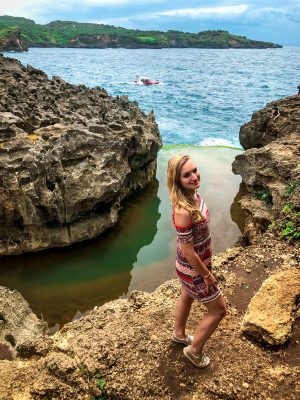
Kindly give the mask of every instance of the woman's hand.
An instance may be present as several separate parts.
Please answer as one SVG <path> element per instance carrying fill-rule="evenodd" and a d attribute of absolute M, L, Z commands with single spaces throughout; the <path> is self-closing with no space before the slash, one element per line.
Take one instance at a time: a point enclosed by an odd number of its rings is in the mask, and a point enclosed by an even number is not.
<path fill-rule="evenodd" d="M 214 276 L 210 273 L 206 278 L 203 278 L 206 286 L 206 293 L 208 294 L 211 287 L 217 290 L 217 282 Z"/>

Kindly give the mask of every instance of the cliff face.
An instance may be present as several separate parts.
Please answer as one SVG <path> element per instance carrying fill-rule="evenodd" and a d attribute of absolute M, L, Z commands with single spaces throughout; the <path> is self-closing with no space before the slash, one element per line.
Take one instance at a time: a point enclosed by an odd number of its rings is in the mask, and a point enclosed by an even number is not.
<path fill-rule="evenodd" d="M 246 185 L 248 193 L 241 201 L 242 208 L 249 214 L 246 223 L 246 233 L 251 241 L 255 240 L 257 234 L 265 231 L 272 221 L 279 218 L 285 205 L 292 205 L 294 214 L 300 211 L 300 96 L 292 96 L 270 104 L 263 109 L 253 114 L 252 120 L 240 128 L 240 141 L 244 148 L 248 149 L 242 154 L 237 156 L 233 164 L 233 172 L 242 176 L 243 181 Z M 271 116 L 271 106 L 275 104 L 279 106 L 280 116 L 274 120 Z"/>
<path fill-rule="evenodd" d="M 73 86 L 54 76 L 50 81 L 44 73 L 29 66 L 26 68 L 15 60 L 0 57 L 0 97 L 0 180 L 0 255 L 14 254 L 59 246 L 64 246 L 96 236 L 116 222 L 122 200 L 144 187 L 155 177 L 157 153 L 161 145 L 161 139 L 153 113 L 146 115 L 125 97 L 113 98 L 100 88 L 90 89 L 83 86 Z"/>
<path fill-rule="evenodd" d="M 3 37 L 0 36 L 0 47 L 1 51 L 5 52 L 6 51 L 18 51 L 16 52 L 28 51 L 28 48 L 26 44 L 21 38 L 21 33 L 19 29 L 15 29 L 13 30 Z"/>
<path fill-rule="evenodd" d="M 257 148 L 263 147 L 275 140 L 294 134 L 300 136 L 300 95 L 292 96 L 267 104 L 266 107 L 253 113 L 252 120 L 241 127 L 239 136 L 241 145 L 246 149 Z M 278 106 L 280 114 L 276 119 L 272 118 L 271 111 L 273 106 Z"/>

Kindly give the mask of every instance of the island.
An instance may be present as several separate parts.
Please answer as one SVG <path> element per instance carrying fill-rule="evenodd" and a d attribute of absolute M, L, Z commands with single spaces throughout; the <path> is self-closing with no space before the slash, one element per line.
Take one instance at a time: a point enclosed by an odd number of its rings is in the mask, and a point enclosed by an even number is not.
<path fill-rule="evenodd" d="M 235 35 L 223 30 L 211 30 L 194 33 L 183 32 L 174 30 L 162 31 L 148 31 L 129 29 L 108 25 L 92 23 L 80 23 L 72 21 L 54 21 L 44 25 L 37 24 L 32 20 L 21 17 L 0 16 L 0 51 L 6 51 L 10 50 L 19 51 L 26 51 L 27 47 L 55 47 L 78 48 L 128 48 L 132 49 L 139 48 L 214 48 L 222 49 L 231 48 L 281 48 L 281 45 L 268 42 L 252 40 L 242 36 Z M 13 47 L 7 48 L 7 41 L 14 42 L 15 35 L 19 35 L 18 39 Z"/>

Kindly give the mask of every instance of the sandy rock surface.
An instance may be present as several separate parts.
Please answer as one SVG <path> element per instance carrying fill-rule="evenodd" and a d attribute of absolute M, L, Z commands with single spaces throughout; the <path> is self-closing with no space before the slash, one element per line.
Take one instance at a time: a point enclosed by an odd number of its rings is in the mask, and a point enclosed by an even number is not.
<path fill-rule="evenodd" d="M 271 345 L 280 345 L 285 343 L 291 336 L 292 329 L 295 319 L 296 306 L 300 293 L 300 270 L 294 267 L 288 267 L 283 269 L 279 267 L 279 269 L 265 281 L 259 290 L 252 299 L 250 303 L 246 314 L 243 320 L 242 331 L 259 341 L 263 341 Z"/>
<path fill-rule="evenodd" d="M 212 361 L 206 370 L 199 370 L 184 358 L 181 345 L 173 343 L 170 339 L 173 327 L 174 310 L 179 291 L 178 280 L 168 281 L 151 294 L 136 291 L 132 293 L 129 299 L 120 299 L 95 308 L 89 315 L 66 325 L 53 336 L 35 340 L 22 347 L 15 361 L 0 361 L 0 398 L 13 399 L 25 394 L 27 399 L 91 399 L 100 395 L 102 386 L 109 399 L 161 399 L 204 400 L 225 398 L 229 399 L 296 400 L 300 395 L 300 389 L 297 384 L 300 376 L 300 365 L 290 365 L 285 361 L 286 349 L 281 347 L 276 349 L 265 348 L 249 340 L 241 334 L 240 328 L 246 307 L 252 296 L 278 264 L 285 265 L 292 256 L 296 260 L 293 246 L 286 243 L 279 243 L 271 236 L 260 237 L 259 242 L 244 249 L 238 248 L 230 249 L 214 258 L 215 273 L 221 285 L 228 304 L 228 314 L 205 348 Z M 198 321 L 204 314 L 205 308 L 194 303 L 187 331 L 193 333 Z"/>
<path fill-rule="evenodd" d="M 15 349 L 23 343 L 29 342 L 34 339 L 43 337 L 46 333 L 47 329 L 47 324 L 38 319 L 34 313 L 31 310 L 28 304 L 19 292 L 10 290 L 4 287 L 0 286 L 0 359 L 2 359 L 1 354 L 10 359 L 14 357 L 16 353 Z"/>

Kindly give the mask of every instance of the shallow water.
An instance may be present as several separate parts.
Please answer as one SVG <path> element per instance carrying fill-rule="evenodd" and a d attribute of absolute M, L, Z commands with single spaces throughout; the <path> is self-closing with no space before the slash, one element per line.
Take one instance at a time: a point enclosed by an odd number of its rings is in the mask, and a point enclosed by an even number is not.
<path fill-rule="evenodd" d="M 151 291 L 168 279 L 175 277 L 174 271 L 175 253 L 175 233 L 171 223 L 171 213 L 166 186 L 166 168 L 168 159 L 177 152 L 189 153 L 199 166 L 201 174 L 201 185 L 200 192 L 209 206 L 211 215 L 212 243 L 214 252 L 220 252 L 236 241 L 242 228 L 243 216 L 235 200 L 235 196 L 239 189 L 241 178 L 232 174 L 231 163 L 240 150 L 222 148 L 176 147 L 159 151 L 158 159 L 157 180 L 146 189 L 126 202 L 117 225 L 99 238 L 63 249 L 54 249 L 50 251 L 5 258 L 1 259 L 1 285 L 20 291 L 38 316 L 42 315 L 49 325 L 64 324 L 95 306 L 128 294 L 135 289 Z"/>

